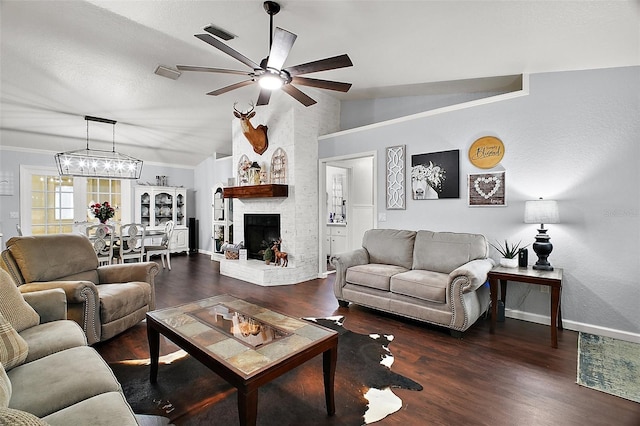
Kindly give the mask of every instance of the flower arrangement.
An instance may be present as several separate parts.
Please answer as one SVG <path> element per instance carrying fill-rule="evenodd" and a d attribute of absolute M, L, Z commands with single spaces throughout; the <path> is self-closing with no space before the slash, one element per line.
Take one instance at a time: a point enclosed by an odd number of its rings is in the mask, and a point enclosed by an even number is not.
<path fill-rule="evenodd" d="M 108 201 L 106 201 L 101 204 L 97 203 L 89 207 L 90 208 L 94 217 L 98 218 L 101 223 L 104 223 L 115 215 L 115 209 L 110 205 Z"/>
<path fill-rule="evenodd" d="M 421 181 L 423 180 L 427 182 L 428 185 L 437 191 L 442 191 L 442 184 L 446 177 L 446 171 L 439 166 L 434 164 L 430 161 L 428 167 L 422 164 L 412 167 L 411 174 L 412 180 Z"/>

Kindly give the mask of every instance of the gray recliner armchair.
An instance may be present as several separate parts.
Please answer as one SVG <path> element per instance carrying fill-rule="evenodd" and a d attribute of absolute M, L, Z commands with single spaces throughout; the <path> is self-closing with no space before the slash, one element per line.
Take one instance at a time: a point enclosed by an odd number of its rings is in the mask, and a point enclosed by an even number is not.
<path fill-rule="evenodd" d="M 86 333 L 89 344 L 109 339 L 143 320 L 147 311 L 155 309 L 155 299 L 154 278 L 160 269 L 155 262 L 128 263 L 115 265 L 98 266 L 98 259 L 90 241 L 86 236 L 78 234 L 52 234 L 46 235 L 15 237 L 7 241 L 6 248 L 1 255 L 1 266 L 9 273 L 21 292 L 26 293 L 52 288 L 62 288 L 65 292 L 67 300 L 67 316 L 78 323 Z"/>

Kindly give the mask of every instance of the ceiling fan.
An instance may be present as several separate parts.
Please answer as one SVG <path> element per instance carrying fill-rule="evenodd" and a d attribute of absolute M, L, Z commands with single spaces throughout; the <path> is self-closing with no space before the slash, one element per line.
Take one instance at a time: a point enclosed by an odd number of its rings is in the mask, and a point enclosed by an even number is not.
<path fill-rule="evenodd" d="M 303 77 L 301 75 L 316 72 L 348 67 L 353 65 L 348 55 L 345 54 L 284 68 L 282 68 L 287 57 L 296 39 L 297 35 L 278 27 L 273 32 L 273 16 L 280 11 L 280 5 L 272 1 L 264 1 L 264 9 L 270 17 L 270 46 L 269 55 L 258 64 L 233 49 L 209 34 L 195 34 L 196 37 L 227 54 L 251 68 L 251 71 L 244 71 L 196 66 L 176 65 L 180 71 L 191 71 L 247 75 L 249 79 L 207 93 L 207 95 L 217 96 L 239 88 L 253 84 L 257 82 L 261 87 L 256 105 L 268 105 L 272 91 L 280 88 L 307 107 L 317 102 L 297 88 L 293 84 L 343 92 L 347 92 L 351 88 L 351 83 L 340 82 Z"/>

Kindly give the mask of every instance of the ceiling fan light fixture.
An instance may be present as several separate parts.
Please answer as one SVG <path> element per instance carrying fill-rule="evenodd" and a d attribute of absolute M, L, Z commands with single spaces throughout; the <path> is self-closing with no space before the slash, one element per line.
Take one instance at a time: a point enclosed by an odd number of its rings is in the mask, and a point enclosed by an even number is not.
<path fill-rule="evenodd" d="M 262 75 L 259 79 L 259 86 L 267 90 L 277 90 L 281 88 L 284 84 L 284 82 L 279 73 L 279 72 L 267 69 L 267 72 Z"/>

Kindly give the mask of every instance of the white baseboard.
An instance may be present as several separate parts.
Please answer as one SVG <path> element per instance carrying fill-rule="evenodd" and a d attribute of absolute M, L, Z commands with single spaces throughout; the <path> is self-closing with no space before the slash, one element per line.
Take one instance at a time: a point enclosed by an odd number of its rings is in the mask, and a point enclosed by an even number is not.
<path fill-rule="evenodd" d="M 589 324 L 563 319 L 563 327 L 569 330 L 605 336 L 627 341 L 636 343 L 640 343 L 640 334 Z M 507 317 L 540 324 L 549 325 L 551 321 L 549 316 L 539 315 L 517 310 L 505 309 L 505 316 Z"/>

